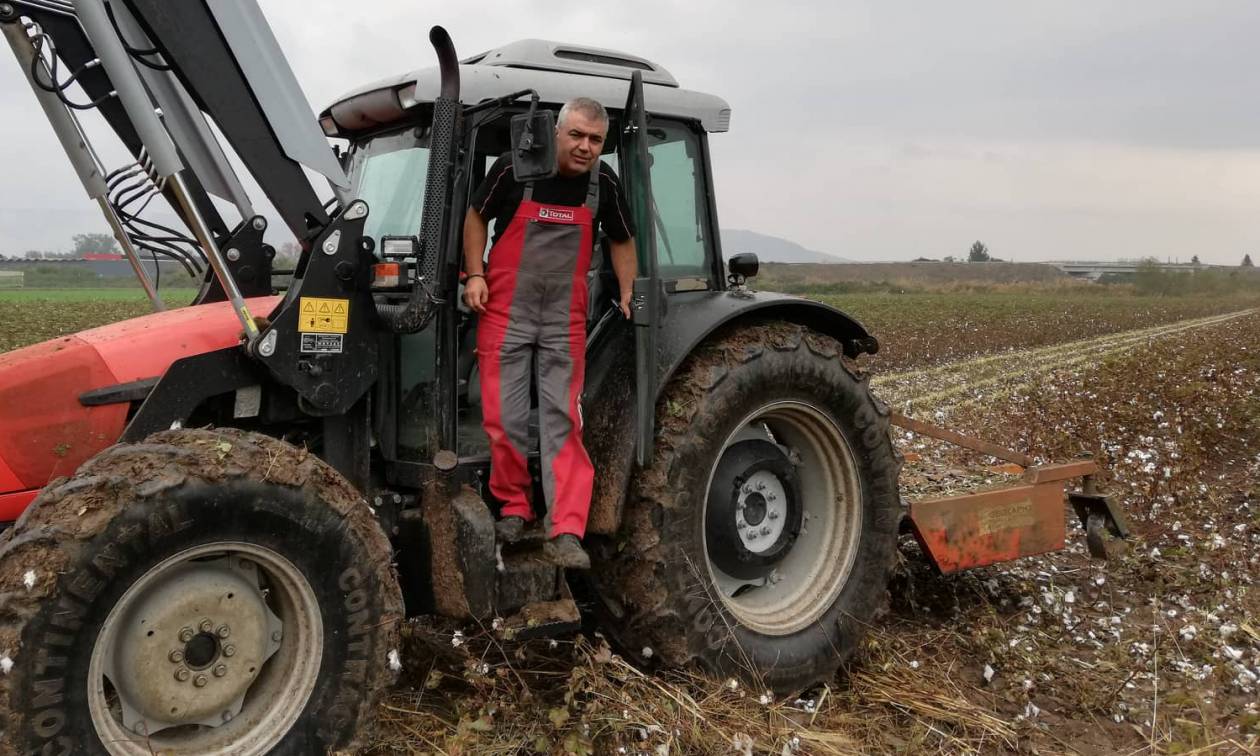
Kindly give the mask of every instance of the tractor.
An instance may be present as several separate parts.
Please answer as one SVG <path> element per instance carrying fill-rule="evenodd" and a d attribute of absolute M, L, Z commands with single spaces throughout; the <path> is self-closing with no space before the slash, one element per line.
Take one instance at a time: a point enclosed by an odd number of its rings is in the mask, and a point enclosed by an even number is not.
<path fill-rule="evenodd" d="M 1065 478 L 1092 473 L 1088 465 L 1029 469 L 1035 479 L 1004 498 L 923 503 L 919 518 L 900 496 L 890 410 L 875 397 L 859 360 L 879 343 L 854 317 L 814 301 L 750 289 L 759 261 L 749 253 L 722 257 L 708 136 L 728 130 L 731 110 L 721 98 L 684 89 L 656 62 L 614 51 L 528 39 L 460 61 L 442 28 L 429 34 L 439 65 L 364 86 L 314 116 L 260 9 L 252 2 L 136 0 L 0 0 L 0 26 L 89 198 L 98 204 L 153 305 L 154 313 L 0 355 L 0 520 L 8 523 L 0 548 L 0 753 L 302 754 L 364 747 L 379 703 L 399 671 L 399 630 L 409 617 L 504 623 L 522 638 L 569 632 L 590 620 L 633 658 L 752 680 L 782 692 L 824 681 L 854 650 L 886 597 L 901 529 L 909 523 L 939 567 L 948 571 L 1063 547 Z M 554 166 L 554 110 L 577 95 L 602 101 L 612 118 L 604 157 L 618 169 L 636 218 L 640 272 L 628 320 L 611 300 L 616 285 L 606 261 L 591 269 L 583 434 L 597 473 L 588 527 L 589 574 L 569 574 L 539 558 L 540 543 L 498 544 L 475 354 L 477 318 L 461 305 L 461 224 L 471 191 L 496 156 L 510 151 L 520 179 Z M 302 254 L 284 271 L 218 135 L 250 172 Z M 194 303 L 167 311 L 152 275 L 157 260 L 175 260 L 202 280 Z M 78 114 L 96 110 L 133 158 L 112 170 L 101 161 Z M 1092 535 L 1121 528 L 1106 497 L 1091 491 L 1071 495 Z M 173 210 L 183 230 L 153 219 L 152 202 Z M 310 176 L 326 178 L 333 198 L 322 200 Z M 536 502 L 543 485 L 534 455 Z"/>

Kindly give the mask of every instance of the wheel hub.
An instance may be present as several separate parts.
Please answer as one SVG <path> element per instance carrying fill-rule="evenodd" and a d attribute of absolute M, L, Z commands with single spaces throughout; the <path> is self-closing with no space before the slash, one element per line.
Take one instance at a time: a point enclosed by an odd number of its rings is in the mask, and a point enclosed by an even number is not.
<path fill-rule="evenodd" d="M 795 469 L 787 454 L 774 443 L 759 439 L 750 439 L 734 444 L 723 454 L 711 485 L 706 514 L 706 532 L 710 557 L 726 573 L 744 580 L 760 580 L 768 577 L 776 564 L 790 551 L 800 526 L 800 514 Z"/>
<path fill-rule="evenodd" d="M 136 596 L 119 619 L 119 629 L 104 656 L 104 674 L 117 695 L 123 726 L 137 734 L 150 735 L 171 728 L 186 725 L 220 726 L 240 714 L 246 693 L 267 660 L 279 650 L 284 625 L 267 604 L 256 564 L 233 556 L 187 562 L 171 567 Z"/>
<path fill-rule="evenodd" d="M 789 497 L 785 484 L 770 470 L 759 470 L 749 476 L 746 483 L 739 489 L 736 501 L 736 527 L 743 545 L 749 551 L 755 554 L 762 554 L 774 550 L 781 550 L 788 513 Z"/>

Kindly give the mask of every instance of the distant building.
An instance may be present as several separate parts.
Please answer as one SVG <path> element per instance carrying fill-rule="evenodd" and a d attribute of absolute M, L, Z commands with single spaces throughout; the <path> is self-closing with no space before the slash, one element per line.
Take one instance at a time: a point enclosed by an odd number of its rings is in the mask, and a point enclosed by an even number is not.
<path fill-rule="evenodd" d="M 1132 278 L 1140 268 L 1152 266 L 1162 271 L 1179 272 L 1192 272 L 1213 267 L 1199 263 L 1164 263 L 1139 260 L 1134 261 L 1099 262 L 1081 261 L 1049 261 L 1042 264 L 1054 266 L 1071 277 L 1094 281 L 1102 279 L 1123 279 Z"/>

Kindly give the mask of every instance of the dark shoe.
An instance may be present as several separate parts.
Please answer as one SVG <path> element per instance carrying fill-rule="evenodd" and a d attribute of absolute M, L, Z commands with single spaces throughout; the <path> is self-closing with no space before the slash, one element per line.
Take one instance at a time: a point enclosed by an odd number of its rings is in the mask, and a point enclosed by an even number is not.
<path fill-rule="evenodd" d="M 551 539 L 544 545 L 543 556 L 550 563 L 568 569 L 586 570 L 590 569 L 590 558 L 581 545 L 580 540 L 573 534 L 561 534 Z"/>
<path fill-rule="evenodd" d="M 523 518 L 518 516 L 508 516 L 495 522 L 495 531 L 498 541 L 505 543 L 515 543 L 521 539 L 525 526 L 525 522 Z"/>

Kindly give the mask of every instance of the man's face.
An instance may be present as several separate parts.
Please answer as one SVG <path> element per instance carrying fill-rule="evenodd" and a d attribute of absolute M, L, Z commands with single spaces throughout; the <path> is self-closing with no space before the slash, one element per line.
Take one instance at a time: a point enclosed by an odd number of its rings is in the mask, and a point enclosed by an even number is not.
<path fill-rule="evenodd" d="M 604 121 L 593 119 L 578 111 L 569 112 L 564 121 L 557 126 L 556 134 L 558 170 L 561 175 L 572 176 L 590 171 L 601 154 L 607 132 L 608 124 Z"/>

